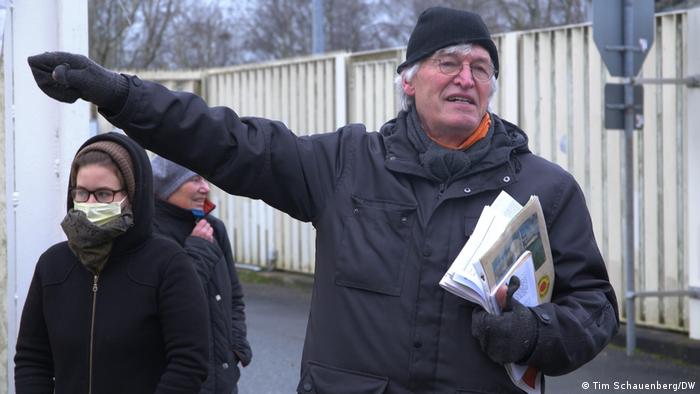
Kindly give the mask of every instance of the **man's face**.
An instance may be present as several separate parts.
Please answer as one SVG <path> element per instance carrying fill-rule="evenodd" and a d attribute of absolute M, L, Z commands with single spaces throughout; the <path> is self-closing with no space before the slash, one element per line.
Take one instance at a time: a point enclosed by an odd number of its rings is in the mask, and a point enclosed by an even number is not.
<path fill-rule="evenodd" d="M 487 110 L 492 86 L 492 80 L 484 82 L 475 79 L 469 66 L 483 62 L 490 65 L 491 61 L 488 51 L 474 44 L 471 51 L 465 55 L 454 54 L 434 55 L 422 62 L 418 71 L 410 82 L 404 81 L 403 88 L 406 94 L 414 97 L 415 105 L 425 131 L 434 139 L 448 144 L 457 140 L 462 141 L 468 137 L 478 126 Z M 462 70 L 453 76 L 442 73 L 438 64 L 445 61 L 463 64 Z"/>

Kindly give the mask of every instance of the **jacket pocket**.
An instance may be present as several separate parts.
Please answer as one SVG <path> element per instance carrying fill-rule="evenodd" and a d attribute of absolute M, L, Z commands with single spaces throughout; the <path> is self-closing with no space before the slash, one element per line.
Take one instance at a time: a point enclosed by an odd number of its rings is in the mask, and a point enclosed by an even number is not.
<path fill-rule="evenodd" d="M 415 218 L 416 206 L 385 201 L 369 200 L 352 195 L 352 211 L 343 217 L 343 237 L 338 251 L 339 256 L 336 269 L 335 283 L 342 286 L 356 288 L 393 296 L 400 296 L 406 256 L 411 233 L 411 228 Z"/>
<path fill-rule="evenodd" d="M 355 371 L 332 367 L 315 362 L 309 362 L 305 371 L 297 387 L 297 392 L 305 394 L 380 394 L 385 393 L 388 382 L 388 378 Z"/>

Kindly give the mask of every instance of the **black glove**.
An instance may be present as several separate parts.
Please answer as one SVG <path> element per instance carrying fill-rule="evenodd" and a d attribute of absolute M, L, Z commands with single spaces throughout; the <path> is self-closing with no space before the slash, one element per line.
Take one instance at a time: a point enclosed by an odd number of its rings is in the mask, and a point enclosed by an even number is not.
<path fill-rule="evenodd" d="M 34 77 L 40 89 L 49 96 L 59 101 L 72 103 L 81 98 L 107 110 L 112 113 L 118 113 L 123 106 L 128 95 L 129 83 L 125 76 L 106 69 L 84 56 L 63 52 L 46 52 L 42 54 L 28 57 L 28 62 Z"/>
<path fill-rule="evenodd" d="M 509 282 L 508 287 L 505 306 L 500 316 L 490 314 L 481 308 L 474 308 L 472 315 L 472 335 L 477 338 L 483 351 L 494 361 L 501 364 L 525 361 L 531 354 L 538 338 L 538 323 L 537 319 L 532 311 L 513 298 L 514 294 L 520 286 L 520 279 L 514 275 Z"/>

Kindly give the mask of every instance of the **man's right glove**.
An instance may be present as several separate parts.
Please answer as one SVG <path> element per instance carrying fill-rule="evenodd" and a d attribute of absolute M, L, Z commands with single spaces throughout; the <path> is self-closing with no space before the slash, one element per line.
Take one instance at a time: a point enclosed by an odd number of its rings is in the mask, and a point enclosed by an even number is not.
<path fill-rule="evenodd" d="M 473 309 L 472 318 L 472 333 L 478 340 L 483 351 L 494 361 L 501 364 L 524 361 L 531 355 L 538 337 L 538 323 L 537 319 L 532 311 L 513 298 L 514 294 L 521 284 L 518 277 L 514 276 L 509 281 L 508 288 L 502 315 L 498 316 L 489 313 L 479 307 Z"/>
<path fill-rule="evenodd" d="M 47 95 L 59 101 L 72 103 L 81 98 L 92 103 L 112 113 L 118 113 L 125 103 L 129 89 L 129 83 L 126 77 L 102 67 L 85 56 L 63 52 L 46 52 L 42 54 L 28 57 L 28 62 L 38 86 Z"/>

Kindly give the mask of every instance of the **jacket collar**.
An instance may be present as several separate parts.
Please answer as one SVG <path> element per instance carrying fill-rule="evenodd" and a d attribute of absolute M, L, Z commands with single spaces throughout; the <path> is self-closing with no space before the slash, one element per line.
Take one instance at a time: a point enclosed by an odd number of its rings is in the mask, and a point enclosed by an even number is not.
<path fill-rule="evenodd" d="M 420 162 L 420 147 L 411 141 L 409 127 L 415 127 L 410 118 L 410 113 L 406 111 L 401 111 L 396 118 L 389 121 L 381 128 L 380 132 L 384 138 L 384 142 L 386 150 L 385 165 L 391 171 L 414 175 L 433 180 L 436 179 L 426 172 Z M 507 165 L 511 163 L 512 153 L 529 152 L 527 135 L 516 126 L 503 120 L 491 112 L 492 123 L 489 132 L 491 136 L 491 146 L 488 153 L 477 163 L 476 162 L 470 174 L 477 173 Z M 425 134 L 421 129 L 417 132 Z"/>
<path fill-rule="evenodd" d="M 155 203 L 158 210 L 165 212 L 174 217 L 180 219 L 190 221 L 194 221 L 194 216 L 191 210 L 185 209 L 175 205 L 163 200 L 156 198 Z M 205 201 L 203 209 L 205 216 L 209 215 L 217 206 L 207 198 Z"/>
<path fill-rule="evenodd" d="M 156 199 L 155 202 L 156 210 L 158 214 L 164 213 L 168 216 L 179 221 L 186 222 L 192 225 L 194 224 L 195 220 L 193 213 L 189 210 L 181 208 L 166 201 L 160 199 Z"/>

